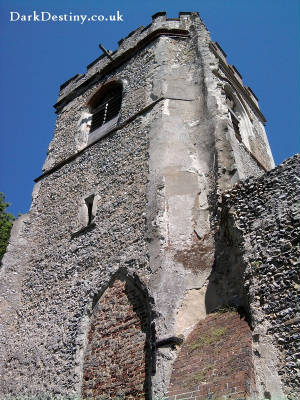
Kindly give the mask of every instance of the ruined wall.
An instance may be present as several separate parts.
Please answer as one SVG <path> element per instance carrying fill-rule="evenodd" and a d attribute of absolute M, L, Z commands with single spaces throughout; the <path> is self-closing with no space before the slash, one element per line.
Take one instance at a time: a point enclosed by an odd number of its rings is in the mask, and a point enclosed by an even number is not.
<path fill-rule="evenodd" d="M 222 399 L 233 398 L 244 399 L 248 398 L 269 399 L 298 399 L 299 354 L 298 350 L 299 340 L 296 327 L 299 323 L 299 194 L 297 186 L 299 171 L 299 155 L 295 155 L 273 170 L 258 178 L 252 177 L 235 185 L 231 190 L 224 193 L 218 204 L 218 217 L 216 221 L 215 254 L 215 264 L 206 286 L 204 306 L 199 300 L 199 294 L 194 293 L 189 299 L 190 303 L 196 302 L 199 322 L 193 315 L 185 319 L 193 328 L 178 353 L 173 369 L 167 398 L 172 400 L 183 399 Z M 237 314 L 234 309 L 245 315 L 250 325 Z M 180 319 L 185 317 L 180 312 Z"/>
<path fill-rule="evenodd" d="M 287 160 L 281 165 L 257 179 L 251 178 L 238 184 L 229 192 L 223 195 L 221 226 L 217 239 L 216 249 L 217 253 L 216 266 L 211 277 L 207 297 L 207 306 L 212 309 L 226 303 L 247 309 L 250 314 L 254 345 L 254 357 L 259 398 L 274 399 L 283 398 L 296 399 L 298 395 L 297 376 L 299 372 L 299 353 L 297 349 L 297 338 L 296 327 L 299 322 L 299 208 L 299 194 L 297 188 L 299 172 L 299 154 Z"/>

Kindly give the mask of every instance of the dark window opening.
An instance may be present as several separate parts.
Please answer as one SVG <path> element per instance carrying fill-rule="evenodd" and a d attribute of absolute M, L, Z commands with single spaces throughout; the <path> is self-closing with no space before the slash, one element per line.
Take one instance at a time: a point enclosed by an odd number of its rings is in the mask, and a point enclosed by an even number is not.
<path fill-rule="evenodd" d="M 232 109 L 230 110 L 235 111 L 236 107 L 236 105 L 234 99 L 228 94 L 226 94 L 226 103 L 229 109 Z"/>
<path fill-rule="evenodd" d="M 237 138 L 239 142 L 242 142 L 242 138 L 240 132 L 239 126 L 239 122 L 238 120 L 232 112 L 230 112 L 231 119 L 233 126 L 236 138 Z"/>
<path fill-rule="evenodd" d="M 92 222 L 94 217 L 93 212 L 93 210 L 94 196 L 91 196 L 85 199 L 85 200 L 87 208 L 88 216 L 88 221 L 87 225 L 90 225 Z"/>
<path fill-rule="evenodd" d="M 118 116 L 121 107 L 122 99 L 122 89 L 120 85 L 116 85 L 111 89 L 104 95 L 93 101 L 92 110 L 92 120 L 91 125 L 90 132 L 92 132 L 99 128 L 111 120 Z"/>

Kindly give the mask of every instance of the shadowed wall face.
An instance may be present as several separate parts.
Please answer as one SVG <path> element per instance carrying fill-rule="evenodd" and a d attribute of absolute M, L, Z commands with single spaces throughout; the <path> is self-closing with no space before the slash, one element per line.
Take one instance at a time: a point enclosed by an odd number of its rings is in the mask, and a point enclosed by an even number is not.
<path fill-rule="evenodd" d="M 120 280 L 115 280 L 113 284 L 107 289 L 96 305 L 92 316 L 84 362 L 83 377 L 83 386 L 82 390 L 83 398 L 88 398 L 102 395 L 111 398 L 118 396 L 118 398 L 147 399 L 150 390 L 149 377 L 150 369 L 148 365 L 150 361 L 148 341 L 148 321 L 145 303 L 135 288 L 130 284 Z"/>

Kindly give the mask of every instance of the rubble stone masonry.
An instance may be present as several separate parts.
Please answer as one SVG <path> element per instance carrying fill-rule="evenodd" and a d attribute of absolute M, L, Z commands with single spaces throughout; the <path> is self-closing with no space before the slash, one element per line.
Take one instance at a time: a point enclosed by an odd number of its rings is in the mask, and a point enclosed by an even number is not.
<path fill-rule="evenodd" d="M 238 302 L 249 310 L 253 332 L 254 361 L 260 398 L 279 398 L 298 399 L 299 393 L 299 314 L 299 222 L 300 218 L 299 207 L 299 155 L 295 155 L 259 178 L 250 178 L 237 184 L 233 189 L 222 196 L 221 218 L 222 232 L 217 240 L 223 243 L 222 253 L 217 256 L 218 272 L 215 277 L 219 279 L 223 276 L 223 281 L 227 281 L 227 293 L 222 292 L 229 303 Z M 230 286 L 234 280 L 233 275 L 240 275 L 243 289 L 239 291 Z M 229 256 L 230 252 L 235 254 L 235 259 Z M 226 276 L 221 273 L 222 268 Z M 283 387 L 281 392 L 280 381 Z M 231 264 L 229 268 L 228 259 Z"/>

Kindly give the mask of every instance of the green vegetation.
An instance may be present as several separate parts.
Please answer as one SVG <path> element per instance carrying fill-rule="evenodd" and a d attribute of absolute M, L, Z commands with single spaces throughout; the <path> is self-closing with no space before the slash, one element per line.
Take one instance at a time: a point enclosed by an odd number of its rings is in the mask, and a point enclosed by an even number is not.
<path fill-rule="evenodd" d="M 186 388 L 190 388 L 191 385 L 196 385 L 205 381 L 207 374 L 213 367 L 212 365 L 209 365 L 203 369 L 200 373 L 194 374 L 193 374 L 186 379 L 185 378 L 184 387 Z"/>
<path fill-rule="evenodd" d="M 6 250 L 8 243 L 12 226 L 13 222 L 16 218 L 11 214 L 6 212 L 5 210 L 10 204 L 5 202 L 5 196 L 1 191 L 0 194 L 0 263 Z"/>
<path fill-rule="evenodd" d="M 251 267 L 255 270 L 259 270 L 261 267 L 262 266 L 262 262 L 260 261 L 254 261 L 251 263 Z"/>
<path fill-rule="evenodd" d="M 226 333 L 226 328 L 214 328 L 210 330 L 210 333 L 200 337 L 193 343 L 190 346 L 191 351 L 193 351 L 204 346 L 209 345 L 216 343 L 221 340 L 221 339 Z"/>
<path fill-rule="evenodd" d="M 232 313 L 237 312 L 237 308 L 233 306 L 225 305 L 218 308 L 216 312 L 219 314 L 228 313 L 228 312 Z"/>

